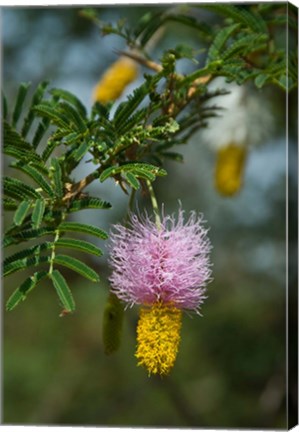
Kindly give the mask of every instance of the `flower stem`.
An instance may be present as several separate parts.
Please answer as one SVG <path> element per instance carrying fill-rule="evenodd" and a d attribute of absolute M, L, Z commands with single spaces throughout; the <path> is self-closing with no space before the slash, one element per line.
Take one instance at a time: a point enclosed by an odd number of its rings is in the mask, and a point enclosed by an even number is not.
<path fill-rule="evenodd" d="M 155 217 L 155 221 L 158 228 L 159 230 L 161 227 L 161 221 L 159 213 L 158 205 L 156 197 L 151 183 L 149 180 L 146 180 L 147 185 L 150 196 L 153 209 Z"/>

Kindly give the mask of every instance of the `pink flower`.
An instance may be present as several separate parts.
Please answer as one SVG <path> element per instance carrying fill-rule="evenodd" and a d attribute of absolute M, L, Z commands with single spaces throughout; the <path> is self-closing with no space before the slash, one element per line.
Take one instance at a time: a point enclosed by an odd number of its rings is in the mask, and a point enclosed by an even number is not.
<path fill-rule="evenodd" d="M 140 221 L 136 215 L 131 215 L 128 227 L 120 225 L 115 225 L 115 231 L 111 234 L 110 253 L 110 264 L 113 270 L 110 280 L 113 292 L 122 300 L 130 305 L 139 304 L 151 306 L 158 303 L 171 305 L 179 309 L 199 311 L 199 307 L 205 298 L 205 289 L 211 275 L 209 256 L 211 245 L 207 235 L 207 229 L 203 226 L 202 215 L 197 216 L 195 212 L 191 212 L 188 220 L 184 223 L 184 211 L 179 209 L 177 222 L 173 216 L 163 216 L 159 228 L 147 215 Z"/>

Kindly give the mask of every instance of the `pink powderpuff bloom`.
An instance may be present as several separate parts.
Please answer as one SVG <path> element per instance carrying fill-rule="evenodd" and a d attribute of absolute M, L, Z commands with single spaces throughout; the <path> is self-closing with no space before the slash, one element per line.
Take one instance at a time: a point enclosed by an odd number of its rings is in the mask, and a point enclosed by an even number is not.
<path fill-rule="evenodd" d="M 110 241 L 110 264 L 113 270 L 110 279 L 112 292 L 116 294 L 118 298 L 130 305 L 139 304 L 151 306 L 157 304 L 169 304 L 178 309 L 199 311 L 199 307 L 205 298 L 206 285 L 210 280 L 211 273 L 209 256 L 211 245 L 207 235 L 207 230 L 203 225 L 202 215 L 197 215 L 194 211 L 190 213 L 189 219 L 184 222 L 184 211 L 179 209 L 177 221 L 173 216 L 163 216 L 159 228 L 147 215 L 140 220 L 132 213 L 127 227 L 118 224 L 114 226 L 114 230 L 111 234 Z"/>

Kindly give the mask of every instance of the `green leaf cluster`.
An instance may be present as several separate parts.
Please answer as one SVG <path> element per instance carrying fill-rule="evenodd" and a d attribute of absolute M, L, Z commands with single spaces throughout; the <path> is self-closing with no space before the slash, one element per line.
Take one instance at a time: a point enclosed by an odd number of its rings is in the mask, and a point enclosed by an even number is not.
<path fill-rule="evenodd" d="M 87 134 L 88 126 L 85 108 L 75 96 L 66 91 L 55 89 L 50 90 L 51 99 L 42 99 L 45 93 L 46 83 L 41 83 L 33 94 L 29 107 L 26 108 L 26 97 L 30 88 L 29 84 L 21 84 L 10 119 L 7 112 L 3 122 L 4 142 L 3 151 L 10 159 L 10 175 L 3 177 L 3 201 L 4 209 L 13 213 L 12 222 L 5 232 L 3 247 L 17 247 L 17 252 L 7 253 L 3 265 L 3 277 L 9 276 L 19 271 L 29 271 L 33 268 L 34 272 L 12 293 L 7 302 L 6 309 L 11 311 L 22 301 L 26 299 L 30 291 L 46 278 L 52 282 L 64 311 L 72 313 L 75 309 L 75 301 L 60 268 L 67 268 L 94 282 L 99 282 L 99 276 L 96 271 L 71 253 L 90 254 L 98 257 L 102 255 L 101 249 L 92 242 L 73 237 L 73 235 L 82 234 L 106 240 L 109 236 L 101 229 L 91 225 L 67 221 L 70 214 L 81 210 L 92 209 L 101 210 L 111 208 L 110 203 L 87 194 L 68 197 L 68 192 L 74 181 L 70 177 L 72 166 L 67 166 L 65 158 L 53 154 L 56 147 L 65 146 L 65 136 L 75 131 L 78 141 L 73 141 L 79 150 L 83 137 Z M 55 127 L 46 143 L 45 149 L 42 136 L 51 125 Z M 30 129 L 33 129 L 35 123 L 37 129 L 31 130 L 32 140 L 26 139 Z M 19 172 L 19 178 L 12 175 Z M 36 266 L 43 269 L 35 271 Z M 38 117 L 42 117 L 42 121 L 38 122 Z M 66 238 L 66 233 L 72 234 Z M 46 236 L 46 241 L 40 239 Z M 40 133 L 42 127 L 44 133 Z"/>
<path fill-rule="evenodd" d="M 106 179 L 113 178 L 125 193 L 131 192 L 131 197 L 141 187 L 145 193 L 151 183 L 167 174 L 164 166 L 165 160 L 184 161 L 176 146 L 186 144 L 192 135 L 208 125 L 208 120 L 218 114 L 217 96 L 225 94 L 220 90 L 210 92 L 208 83 L 219 75 L 239 84 L 251 82 L 259 89 L 269 84 L 278 86 L 285 91 L 292 91 L 297 85 L 297 54 L 278 45 L 277 33 L 289 18 L 294 30 L 296 26 L 296 17 L 290 8 L 290 17 L 281 5 L 266 7 L 259 5 L 204 4 L 190 4 L 169 9 L 164 7 L 157 12 L 145 14 L 134 26 L 128 27 L 124 20 L 119 20 L 115 26 L 100 21 L 95 10 L 89 9 L 82 11 L 83 15 L 100 27 L 103 34 L 116 34 L 125 39 L 130 49 L 138 53 L 139 61 L 149 69 L 151 73 L 145 73 L 143 82 L 121 103 L 94 103 L 90 113 L 76 96 L 68 91 L 56 88 L 49 89 L 49 83 L 43 80 L 34 91 L 28 83 L 22 83 L 17 92 L 15 102 L 10 104 L 3 95 L 3 151 L 10 167 L 3 180 L 3 209 L 12 213 L 11 222 L 5 232 L 3 247 L 15 249 L 11 254 L 7 253 L 3 267 L 4 276 L 9 276 L 19 271 L 26 271 L 25 279 L 8 300 L 7 309 L 12 311 L 43 279 L 48 279 L 55 289 L 64 314 L 75 311 L 75 302 L 62 269 L 71 270 L 91 281 L 99 283 L 99 275 L 80 255 L 101 257 L 102 253 L 96 242 L 106 240 L 109 236 L 98 226 L 77 222 L 73 219 L 74 213 L 89 209 L 99 212 L 99 222 L 102 210 L 108 210 L 112 205 L 98 196 L 91 196 L 85 191 L 89 184 L 97 180 L 99 188 Z M 184 44 L 165 50 L 158 61 L 149 54 L 151 42 L 171 26 L 183 26 L 193 32 L 202 42 L 204 48 L 197 52 Z M 95 168 L 84 178 L 76 181 L 75 170 L 84 161 Z M 193 71 L 179 74 L 178 62 L 183 58 L 192 62 Z M 202 20 L 199 12 L 204 9 L 213 19 Z M 215 97 L 215 105 L 205 103 Z"/>

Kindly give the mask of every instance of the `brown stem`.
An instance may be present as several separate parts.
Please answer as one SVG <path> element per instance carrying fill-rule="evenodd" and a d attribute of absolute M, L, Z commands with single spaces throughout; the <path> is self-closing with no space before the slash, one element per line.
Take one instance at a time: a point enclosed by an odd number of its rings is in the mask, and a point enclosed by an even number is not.
<path fill-rule="evenodd" d="M 159 64 L 147 59 L 140 55 L 136 53 L 132 52 L 123 51 L 119 51 L 120 54 L 130 58 L 134 60 L 138 63 L 156 72 L 161 72 L 163 69 L 163 67 Z"/>

